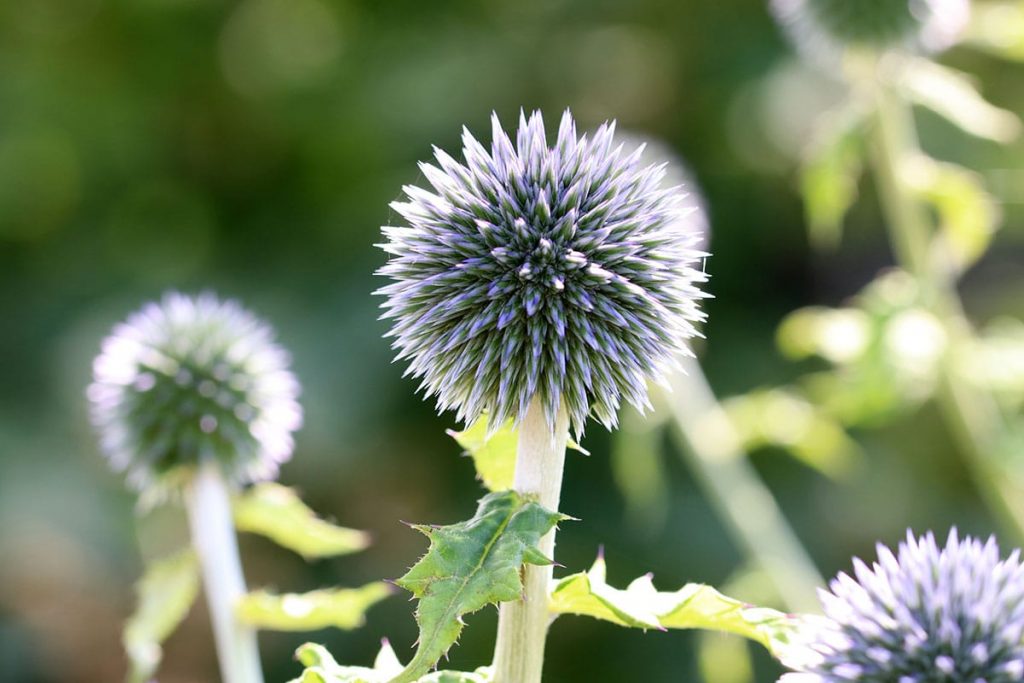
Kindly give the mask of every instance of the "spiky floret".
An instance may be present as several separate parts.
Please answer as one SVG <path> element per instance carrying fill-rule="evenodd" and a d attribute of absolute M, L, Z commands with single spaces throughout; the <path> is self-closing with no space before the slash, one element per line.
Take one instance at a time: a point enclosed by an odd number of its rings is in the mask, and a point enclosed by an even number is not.
<path fill-rule="evenodd" d="M 303 414 L 297 400 L 300 385 L 289 369 L 289 354 L 274 342 L 273 329 L 233 301 L 221 301 L 209 293 L 194 297 L 168 292 L 160 302 L 149 303 L 114 328 L 94 363 L 94 380 L 88 389 L 93 423 L 98 432 L 102 449 L 116 471 L 126 471 L 130 484 L 142 491 L 161 493 L 183 480 L 201 461 L 217 462 L 228 479 L 239 483 L 275 477 L 280 464 L 291 456 L 294 432 L 301 424 Z"/>
<path fill-rule="evenodd" d="M 1024 571 L 1018 550 L 1003 561 L 994 538 L 984 543 L 968 537 L 960 541 L 954 529 L 941 550 L 931 533 L 917 540 L 910 532 L 895 555 L 881 544 L 877 547 L 878 561 L 871 567 L 855 559 L 854 578 L 841 573 L 821 595 L 827 619 L 811 638 L 801 673 L 782 677 L 786 683 L 998 683 L 1024 680 Z"/>
<path fill-rule="evenodd" d="M 622 397 L 641 408 L 647 405 L 646 378 L 660 378 L 696 332 L 693 323 L 702 319 L 699 284 L 706 279 L 682 190 L 660 188 L 663 166 L 642 166 L 639 149 L 628 154 L 613 144 L 614 123 L 602 125 L 591 137 L 578 135 L 569 111 L 563 115 L 554 147 L 549 147 L 541 114 L 521 115 L 515 145 L 493 116 L 493 141 L 489 152 L 465 129 L 463 133 L 463 164 L 435 147 L 437 165 L 420 164 L 433 190 L 405 186 L 408 201 L 391 205 L 408 226 L 382 228 L 389 242 L 380 246 L 393 257 L 377 272 L 396 281 L 377 292 L 387 296 L 384 317 L 395 321 L 390 332 L 399 358 L 411 360 L 407 373 L 420 378 L 428 395 L 436 396 L 440 410 L 454 409 L 462 421 L 471 422 L 487 411 L 491 425 L 522 418 L 534 396 L 540 396 L 551 424 L 563 405 L 578 435 L 591 412 L 608 427 L 614 426 Z"/>
<path fill-rule="evenodd" d="M 867 49 L 876 51 L 897 48 L 935 52 L 945 49 L 955 41 L 966 25 L 969 14 L 969 0 L 771 0 L 771 6 L 777 18 L 799 48 L 806 49 L 815 55 L 840 53 L 847 48 Z"/>

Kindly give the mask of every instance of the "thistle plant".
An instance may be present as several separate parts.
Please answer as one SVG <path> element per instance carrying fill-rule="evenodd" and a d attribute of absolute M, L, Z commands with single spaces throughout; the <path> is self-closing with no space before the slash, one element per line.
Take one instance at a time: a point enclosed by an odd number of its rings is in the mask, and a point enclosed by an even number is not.
<path fill-rule="evenodd" d="M 257 683 L 263 681 L 255 629 L 305 630 L 334 626 L 351 628 L 360 624 L 363 611 L 390 591 L 380 582 L 355 589 L 280 596 L 265 592 L 247 593 L 238 552 L 236 529 L 263 534 L 309 558 L 360 551 L 368 543 L 364 533 L 319 521 L 292 491 L 273 483 L 281 464 L 292 456 L 293 434 L 302 423 L 298 381 L 290 370 L 290 355 L 275 342 L 271 328 L 236 303 L 205 294 L 195 297 L 169 292 L 160 302 L 150 303 L 115 327 L 94 363 L 94 379 L 87 392 L 100 445 L 114 470 L 125 473 L 146 509 L 163 501 L 184 499 L 193 549 L 154 562 L 139 587 L 139 609 L 126 626 L 124 640 L 132 665 L 129 682 L 150 681 L 160 659 L 160 644 L 184 617 L 193 602 L 201 572 L 224 683 Z"/>
<path fill-rule="evenodd" d="M 1018 550 L 1002 560 L 994 538 L 983 543 L 970 537 L 960 540 L 953 529 L 944 547 L 940 547 L 931 533 L 916 539 L 910 532 L 895 554 L 883 545 L 877 545 L 878 560 L 871 566 L 855 559 L 853 577 L 841 573 L 821 595 L 826 618 L 813 630 L 801 655 L 805 660 L 796 673 L 783 676 L 782 683 L 838 683 L 855 680 L 864 683 L 978 683 L 1007 683 L 1024 680 L 1024 570 Z"/>

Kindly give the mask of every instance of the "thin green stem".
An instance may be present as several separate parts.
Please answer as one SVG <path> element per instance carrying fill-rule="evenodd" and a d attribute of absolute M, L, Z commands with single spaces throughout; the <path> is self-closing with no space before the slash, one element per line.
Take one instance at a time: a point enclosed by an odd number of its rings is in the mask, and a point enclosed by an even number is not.
<path fill-rule="evenodd" d="M 494 662 L 495 683 L 540 683 L 543 666 L 545 641 L 551 618 L 548 608 L 548 597 L 552 576 L 552 566 L 525 565 L 524 570 L 524 594 L 520 601 L 502 603 L 499 613 L 498 631 Z M 540 399 L 534 398 L 520 427 L 515 474 L 513 487 L 518 493 L 532 497 L 547 509 L 556 511 L 559 506 L 569 425 L 566 410 L 561 410 L 553 426 L 547 421 Z M 554 559 L 555 533 L 553 529 L 540 540 L 539 549 L 548 558 Z"/>
<path fill-rule="evenodd" d="M 932 228 L 928 212 L 908 182 L 906 164 L 921 154 L 911 107 L 895 86 L 879 77 L 872 84 L 876 108 L 876 117 L 873 132 L 873 167 L 890 236 L 899 264 L 917 278 L 925 306 L 942 321 L 948 335 L 948 350 L 938 378 L 937 402 L 967 458 L 967 463 L 982 495 L 1003 526 L 1019 538 L 1024 537 L 1024 495 L 1013 484 L 998 456 L 999 444 L 1006 428 L 1005 419 L 992 395 L 965 382 L 953 366 L 953 361 L 973 344 L 973 331 L 966 317 L 957 291 L 955 269 L 934 260 L 930 249 Z"/>
<path fill-rule="evenodd" d="M 199 468 L 187 493 L 186 502 L 193 545 L 200 561 L 207 603 L 210 614 L 223 683 L 263 683 L 256 631 L 238 621 L 234 607 L 246 591 L 238 550 L 236 534 L 232 516 L 228 489 L 218 468 L 213 464 L 204 464 Z"/>
<path fill-rule="evenodd" d="M 794 611 L 816 611 L 820 608 L 815 588 L 824 585 L 824 580 L 788 523 L 774 498 L 749 462 L 738 434 L 715 397 L 697 361 L 689 358 L 684 361 L 684 373 L 677 373 L 672 380 L 672 393 L 666 396 L 676 425 L 685 442 L 680 450 L 735 540 L 772 582 L 787 608 Z"/>

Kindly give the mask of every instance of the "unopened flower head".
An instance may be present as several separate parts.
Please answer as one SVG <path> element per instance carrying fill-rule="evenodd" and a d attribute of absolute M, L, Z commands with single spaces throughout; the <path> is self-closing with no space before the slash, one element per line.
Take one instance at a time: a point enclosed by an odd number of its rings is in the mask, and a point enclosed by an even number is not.
<path fill-rule="evenodd" d="M 800 673 L 784 676 L 784 683 L 1006 683 L 1024 681 L 1024 571 L 1018 550 L 1003 560 L 993 538 L 984 543 L 969 537 L 961 541 L 953 530 L 942 549 L 931 534 L 916 540 L 910 533 L 895 555 L 883 546 L 878 546 L 878 561 L 871 567 L 856 559 L 853 577 L 841 573 L 821 595 L 827 619 L 811 638 Z"/>
<path fill-rule="evenodd" d="M 280 464 L 291 456 L 294 431 L 301 425 L 302 413 L 298 402 L 299 384 L 289 369 L 289 354 L 274 342 L 272 329 L 233 301 L 222 301 L 207 293 L 195 298 L 171 292 L 158 303 L 150 303 L 115 327 L 94 363 L 94 380 L 88 391 L 93 422 L 100 437 L 101 447 L 115 469 L 127 472 L 129 482 L 141 491 L 154 492 L 168 488 L 202 462 L 216 462 L 228 479 L 239 483 L 275 477 Z"/>
<path fill-rule="evenodd" d="M 486 411 L 492 425 L 523 417 L 533 397 L 539 397 L 551 423 L 563 405 L 578 435 L 590 413 L 611 428 L 622 398 L 641 408 L 647 404 L 646 379 L 661 377 L 696 332 L 693 323 L 701 319 L 699 283 L 706 281 L 683 191 L 660 187 L 664 167 L 642 165 L 639 149 L 628 154 L 613 142 L 614 124 L 604 124 L 591 136 L 578 136 L 570 113 L 563 116 L 554 147 L 549 147 L 539 111 L 528 119 L 522 114 L 514 143 L 493 117 L 493 139 L 489 152 L 466 130 L 463 135 L 463 163 L 435 148 L 436 165 L 420 165 L 433 190 L 406 186 L 407 201 L 392 205 L 408 225 L 383 228 L 389 241 L 382 246 L 393 258 L 378 272 L 396 281 L 381 289 L 399 358 L 411 360 L 408 372 L 421 379 L 428 395 L 436 395 L 440 409 L 455 409 L 462 421 L 473 421 Z"/>
<path fill-rule="evenodd" d="M 771 0 L 771 6 L 776 16 L 797 46 L 815 56 L 840 54 L 847 48 L 877 51 L 899 48 L 913 51 L 936 52 L 946 49 L 955 42 L 966 26 L 969 15 L 969 0 Z"/>

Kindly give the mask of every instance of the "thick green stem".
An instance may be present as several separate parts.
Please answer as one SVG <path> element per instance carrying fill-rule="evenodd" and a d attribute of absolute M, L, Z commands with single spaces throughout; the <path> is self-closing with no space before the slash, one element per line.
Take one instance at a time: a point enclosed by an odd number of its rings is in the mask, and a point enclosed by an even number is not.
<path fill-rule="evenodd" d="M 193 546 L 200 560 L 207 603 L 210 614 L 223 683 L 262 683 L 263 679 L 256 634 L 253 629 L 240 623 L 235 614 L 235 606 L 246 591 L 239 555 L 228 490 L 219 469 L 214 464 L 205 464 L 199 468 L 188 492 L 186 500 Z"/>
<path fill-rule="evenodd" d="M 552 575 L 552 566 L 525 565 L 524 570 L 524 593 L 521 601 L 503 603 L 500 608 L 494 664 L 496 683 L 540 683 L 543 666 L 545 640 L 551 619 L 548 608 L 548 596 Z M 556 511 L 559 505 L 569 425 L 566 411 L 561 409 L 554 425 L 548 423 L 540 399 L 534 398 L 520 427 L 514 483 L 513 487 L 518 493 L 532 497 L 547 509 Z M 541 539 L 539 549 L 547 557 L 554 559 L 555 534 L 553 530 Z"/>
<path fill-rule="evenodd" d="M 893 85 L 878 79 L 873 85 L 877 113 L 874 130 L 873 166 L 892 243 L 900 265 L 914 275 L 920 286 L 924 305 L 943 322 L 948 338 L 948 349 L 938 382 L 937 401 L 944 416 L 964 452 L 979 490 L 1004 527 L 1019 538 L 1024 537 L 1024 495 L 1012 482 L 1004 467 L 998 460 L 998 445 L 1006 428 L 1005 419 L 992 395 L 969 384 L 960 377 L 952 363 L 973 341 L 973 331 L 965 316 L 956 288 L 955 270 L 948 265 L 934 260 L 930 248 L 932 228 L 928 212 L 907 182 L 905 165 L 920 153 L 912 109 Z"/>
<path fill-rule="evenodd" d="M 684 362 L 685 373 L 677 373 L 672 380 L 672 393 L 666 396 L 679 431 L 686 442 L 680 450 L 735 540 L 770 579 L 787 608 L 794 611 L 817 611 L 820 607 L 815 588 L 824 585 L 823 579 L 783 515 L 774 498 L 749 462 L 738 434 L 714 396 L 697 360 L 687 358 Z"/>

